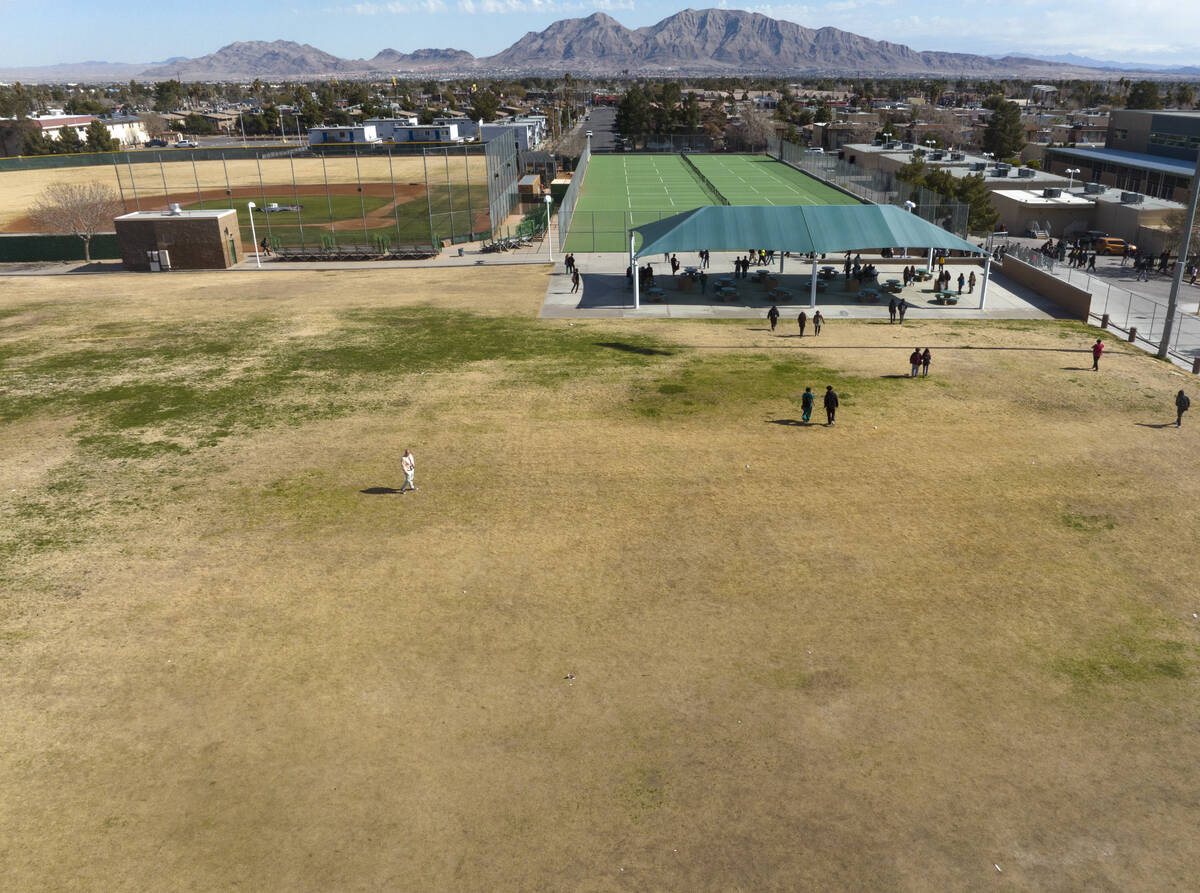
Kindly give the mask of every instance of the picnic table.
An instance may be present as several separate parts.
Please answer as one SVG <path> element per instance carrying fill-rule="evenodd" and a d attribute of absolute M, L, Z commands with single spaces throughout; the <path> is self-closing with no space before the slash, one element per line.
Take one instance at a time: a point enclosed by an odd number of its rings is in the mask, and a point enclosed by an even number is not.
<path fill-rule="evenodd" d="M 715 295 L 720 301 L 731 300 L 735 300 L 739 297 L 739 293 L 737 289 L 731 285 L 726 285 L 715 289 Z"/>
<path fill-rule="evenodd" d="M 816 285 L 816 289 L 818 293 L 826 292 L 828 287 L 826 282 L 818 279 Z M 801 287 L 806 291 L 811 292 L 812 284 L 812 279 L 801 282 Z"/>
<path fill-rule="evenodd" d="M 825 266 L 820 269 L 818 276 L 819 275 L 821 279 L 831 279 L 837 275 L 837 268 L 832 266 Z"/>
<path fill-rule="evenodd" d="M 955 292 L 948 290 L 943 290 L 935 293 L 934 303 L 942 305 L 956 305 L 960 296 Z"/>
<path fill-rule="evenodd" d="M 721 277 L 714 280 L 714 285 L 717 290 L 728 287 L 734 287 L 735 284 L 733 279 L 728 277 Z"/>
<path fill-rule="evenodd" d="M 900 293 L 903 289 L 903 284 L 902 280 L 892 278 L 887 280 L 882 287 L 885 292 Z"/>
<path fill-rule="evenodd" d="M 862 289 L 857 296 L 857 301 L 864 303 L 877 303 L 880 299 L 880 293 L 874 289 Z"/>
<path fill-rule="evenodd" d="M 916 270 L 915 277 L 916 281 L 922 282 L 931 280 L 933 277 L 931 272 L 922 270 Z"/>
<path fill-rule="evenodd" d="M 768 296 L 779 302 L 785 302 L 789 301 L 793 298 L 793 294 L 791 290 L 782 287 L 778 287 L 768 291 Z"/>
<path fill-rule="evenodd" d="M 654 302 L 661 302 L 665 300 L 666 294 L 665 290 L 658 286 L 654 286 L 646 289 L 647 300 Z"/>

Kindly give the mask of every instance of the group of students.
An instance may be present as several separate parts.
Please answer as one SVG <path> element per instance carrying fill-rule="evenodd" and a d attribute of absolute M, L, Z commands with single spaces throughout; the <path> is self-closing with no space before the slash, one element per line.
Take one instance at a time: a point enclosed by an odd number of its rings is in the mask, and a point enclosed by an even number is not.
<path fill-rule="evenodd" d="M 824 406 L 827 416 L 827 425 L 835 425 L 836 411 L 839 405 L 839 399 L 831 384 L 827 385 L 824 397 Z M 802 420 L 806 425 L 810 421 L 815 402 L 815 396 L 812 392 L 811 387 L 806 387 L 801 402 Z"/>
<path fill-rule="evenodd" d="M 771 331 L 775 331 L 779 319 L 781 314 L 776 305 L 772 305 L 766 314 L 771 327 Z M 824 322 L 824 318 L 820 311 L 816 310 L 811 318 L 815 335 L 819 336 Z M 810 318 L 805 311 L 801 311 L 797 318 L 800 336 L 803 337 Z"/>
<path fill-rule="evenodd" d="M 753 265 L 764 266 L 770 264 L 773 259 L 774 252 L 759 251 L 759 252 L 752 251 L 746 256 L 737 256 L 734 261 L 734 277 L 744 279 L 748 277 L 749 268 Z"/>
<path fill-rule="evenodd" d="M 931 350 L 927 347 L 922 350 L 921 348 L 915 348 L 909 359 L 911 369 L 910 373 L 910 377 L 914 378 L 918 377 L 918 372 L 923 377 L 927 377 L 929 368 L 931 361 Z"/>

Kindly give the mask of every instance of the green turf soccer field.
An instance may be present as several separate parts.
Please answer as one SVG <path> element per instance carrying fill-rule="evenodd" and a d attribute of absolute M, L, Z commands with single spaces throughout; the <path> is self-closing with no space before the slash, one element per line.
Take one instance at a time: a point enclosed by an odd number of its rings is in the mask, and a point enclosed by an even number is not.
<path fill-rule="evenodd" d="M 627 229 L 700 206 L 721 204 L 719 199 L 680 155 L 624 155 L 592 155 L 573 215 L 565 248 L 569 251 L 628 251 Z M 853 198 L 793 168 L 762 155 L 691 155 L 687 156 L 718 193 L 733 205 L 775 205 L 856 204 Z"/>

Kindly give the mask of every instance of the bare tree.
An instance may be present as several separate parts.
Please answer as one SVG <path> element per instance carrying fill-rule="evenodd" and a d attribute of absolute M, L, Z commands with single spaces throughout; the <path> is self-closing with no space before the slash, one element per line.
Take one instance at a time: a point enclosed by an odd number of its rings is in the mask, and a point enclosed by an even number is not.
<path fill-rule="evenodd" d="M 749 149 L 761 149 L 765 147 L 769 138 L 774 137 L 777 132 L 774 122 L 770 115 L 753 109 L 747 109 L 740 112 L 740 123 L 736 125 L 730 125 L 727 129 L 727 138 L 736 145 Z"/>
<path fill-rule="evenodd" d="M 90 262 L 90 241 L 98 232 L 109 231 L 113 225 L 113 218 L 125 212 L 123 204 L 110 187 L 98 183 L 78 184 L 54 183 L 45 189 L 32 206 L 30 216 L 41 232 L 76 235 L 83 241 L 86 261 Z"/>

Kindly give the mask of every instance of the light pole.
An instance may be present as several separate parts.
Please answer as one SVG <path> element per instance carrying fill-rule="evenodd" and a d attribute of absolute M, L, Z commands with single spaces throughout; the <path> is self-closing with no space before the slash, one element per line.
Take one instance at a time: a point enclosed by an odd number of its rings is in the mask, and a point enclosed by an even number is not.
<path fill-rule="evenodd" d="M 553 201 L 552 195 L 547 194 L 544 198 L 547 211 L 547 226 L 546 239 L 548 247 L 548 252 L 551 265 L 553 265 L 553 249 L 551 237 L 551 208 Z"/>
<path fill-rule="evenodd" d="M 261 270 L 261 259 L 259 251 L 259 247 L 256 238 L 256 233 L 253 215 L 256 205 L 254 202 L 248 202 L 247 207 L 250 218 L 250 222 L 252 233 L 252 240 L 254 243 L 254 248 L 257 267 Z"/>
<path fill-rule="evenodd" d="M 1190 249 L 1190 240 L 1195 221 L 1198 201 L 1200 201 L 1200 158 L 1198 158 L 1196 168 L 1192 178 L 1188 210 L 1187 210 L 1173 278 L 1168 300 L 1168 307 L 1161 340 L 1157 354 L 1160 359 L 1167 358 L 1170 340 L 1174 326 L 1179 294 Z"/>
<path fill-rule="evenodd" d="M 927 151 L 931 153 L 933 148 L 936 145 L 936 141 L 932 139 L 928 139 L 922 142 L 930 148 Z"/>
<path fill-rule="evenodd" d="M 1066 169 L 1065 173 L 1066 172 L 1069 176 L 1069 180 L 1068 191 L 1073 187 L 1073 175 L 1081 173 L 1080 169 Z"/>

